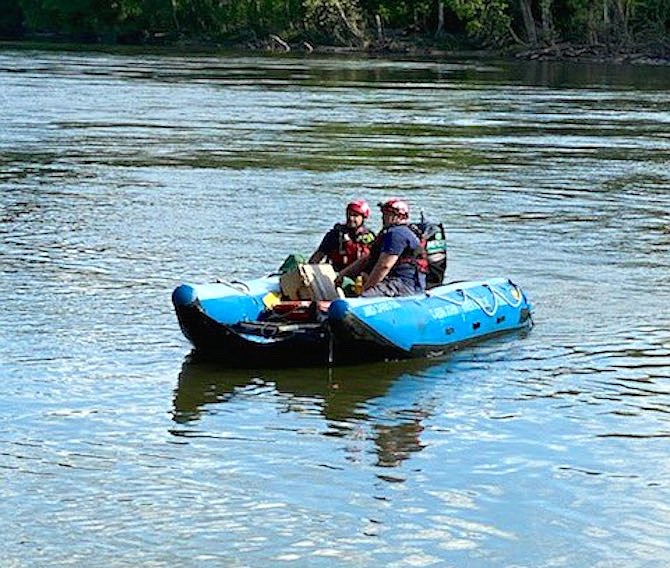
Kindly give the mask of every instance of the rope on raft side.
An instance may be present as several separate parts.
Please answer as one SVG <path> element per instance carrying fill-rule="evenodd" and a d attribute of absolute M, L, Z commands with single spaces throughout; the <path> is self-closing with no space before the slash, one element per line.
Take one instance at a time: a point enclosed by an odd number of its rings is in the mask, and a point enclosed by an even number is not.
<path fill-rule="evenodd" d="M 236 280 L 228 281 L 220 279 L 216 279 L 215 282 L 217 284 L 222 284 L 229 287 L 234 289 L 244 294 L 250 295 L 251 291 L 250 287 L 244 282 Z"/>
<path fill-rule="evenodd" d="M 484 313 L 490 317 L 494 316 L 497 311 L 499 305 L 498 296 L 494 292 L 491 286 L 484 284 L 483 286 L 488 289 L 491 293 L 493 300 L 493 304 L 491 308 L 488 308 L 485 303 L 478 298 L 472 294 L 468 292 L 463 293 L 472 300 Z"/>
<path fill-rule="evenodd" d="M 523 297 L 519 291 L 517 286 L 510 282 L 510 283 L 519 294 L 519 297 L 513 302 L 501 291 L 497 288 L 486 283 L 482 285 L 490 291 L 494 301 L 491 308 L 485 305 L 478 297 L 466 290 L 460 289 L 453 291 L 461 294 L 462 300 L 458 300 L 445 295 L 435 294 L 429 294 L 432 296 L 444 300 L 460 307 L 464 305 L 468 299 L 475 303 L 485 314 L 491 317 L 496 313 L 500 304 L 499 300 L 503 301 L 511 307 L 516 308 L 521 305 Z"/>

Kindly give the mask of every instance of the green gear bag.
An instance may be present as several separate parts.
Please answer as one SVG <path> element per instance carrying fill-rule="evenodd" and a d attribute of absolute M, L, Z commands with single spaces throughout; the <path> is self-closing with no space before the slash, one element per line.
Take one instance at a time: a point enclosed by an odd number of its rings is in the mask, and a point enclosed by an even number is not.
<path fill-rule="evenodd" d="M 293 253 L 288 255 L 281 265 L 278 270 L 279 274 L 284 274 L 291 271 L 296 270 L 298 266 L 307 263 L 307 257 L 299 253 Z"/>

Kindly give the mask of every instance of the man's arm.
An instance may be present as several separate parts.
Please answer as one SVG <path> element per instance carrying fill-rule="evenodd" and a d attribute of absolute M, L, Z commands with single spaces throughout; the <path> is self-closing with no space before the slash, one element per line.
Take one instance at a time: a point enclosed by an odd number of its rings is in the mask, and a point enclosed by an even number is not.
<path fill-rule="evenodd" d="M 338 239 L 337 234 L 332 228 L 323 237 L 316 251 L 311 256 L 308 261 L 309 264 L 318 264 L 328 256 L 328 252 L 333 250 L 336 248 Z"/>
<path fill-rule="evenodd" d="M 398 261 L 400 255 L 395 255 L 387 253 L 381 253 L 380 257 L 363 286 L 364 291 L 374 286 L 383 280 Z"/>
<path fill-rule="evenodd" d="M 340 271 L 337 276 L 336 283 L 341 284 L 343 278 L 346 277 L 354 278 L 356 276 L 361 272 L 367 263 L 369 258 L 369 254 L 361 257 Z"/>

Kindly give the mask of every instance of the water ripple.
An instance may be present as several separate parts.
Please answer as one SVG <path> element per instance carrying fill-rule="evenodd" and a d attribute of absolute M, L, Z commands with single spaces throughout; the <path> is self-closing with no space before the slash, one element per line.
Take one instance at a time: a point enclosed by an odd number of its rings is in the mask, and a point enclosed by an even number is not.
<path fill-rule="evenodd" d="M 6 51 L 0 52 L 1 107 L 0 273 L 6 297 L 0 317 L 0 374 L 3 378 L 0 425 L 0 507 L 7 565 L 109 564 L 262 566 L 292 562 L 313 565 L 585 565 L 665 566 L 670 558 L 667 541 L 670 408 L 670 322 L 666 314 L 670 224 L 667 168 L 670 79 L 664 69 L 618 67 L 332 58 Z M 328 369 L 233 371 L 191 360 L 170 304 L 170 291 L 183 279 L 198 281 L 258 276 L 258 266 L 278 266 L 289 251 L 309 253 L 354 195 L 376 202 L 393 191 L 448 225 L 451 279 L 507 275 L 527 290 L 535 306 L 534 330 L 458 351 L 444 359 Z"/>

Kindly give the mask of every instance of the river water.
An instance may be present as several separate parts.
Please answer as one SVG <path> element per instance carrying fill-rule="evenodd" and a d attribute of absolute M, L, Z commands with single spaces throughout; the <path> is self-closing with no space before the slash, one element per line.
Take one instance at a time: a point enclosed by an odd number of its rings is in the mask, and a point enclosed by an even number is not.
<path fill-rule="evenodd" d="M 0 51 L 0 263 L 3 300 L 0 318 L 0 530 L 4 541 L 2 566 L 567 566 L 668 566 L 670 554 L 670 68 L 513 63 L 469 59 L 405 60 L 312 57 L 300 58 L 6 50 Z M 457 352 L 446 359 L 327 369 L 235 371 L 192 361 L 171 308 L 170 291 L 181 282 L 258 276 L 277 268 L 288 252 L 311 252 L 351 198 L 364 197 L 373 203 L 397 194 L 448 227 L 451 280 L 506 275 L 522 286 L 534 302 L 536 326 L 529 335 L 502 338 Z"/>

